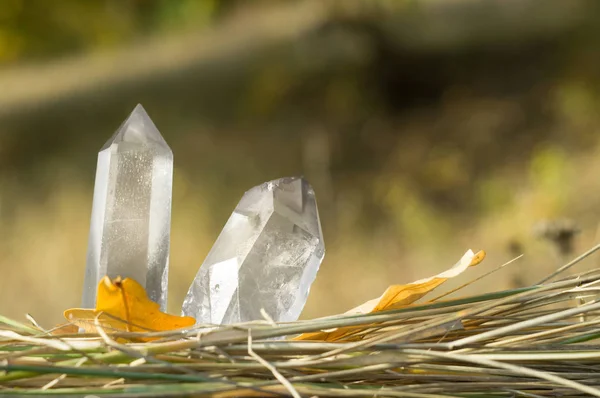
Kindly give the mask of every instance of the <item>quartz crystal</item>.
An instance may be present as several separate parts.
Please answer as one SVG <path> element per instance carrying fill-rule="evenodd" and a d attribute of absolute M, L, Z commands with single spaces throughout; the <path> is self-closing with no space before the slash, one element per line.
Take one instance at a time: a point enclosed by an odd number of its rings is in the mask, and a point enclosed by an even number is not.
<path fill-rule="evenodd" d="M 263 319 L 261 308 L 275 321 L 292 321 L 298 318 L 306 302 L 310 287 L 315 278 L 324 254 L 324 245 L 314 192 L 309 183 L 301 178 L 283 178 L 257 186 L 246 192 L 230 217 L 199 271 L 188 292 L 183 305 L 183 314 L 197 318 L 197 323 L 210 324 L 228 324 Z"/>
<path fill-rule="evenodd" d="M 172 185 L 173 157 L 171 150 L 141 105 L 137 105 L 131 114 L 101 149 L 98 156 L 93 202 L 82 304 L 85 309 L 95 307 L 97 285 L 105 274 L 112 278 L 119 276 L 133 278 L 146 288 L 150 299 L 160 304 L 162 309 L 166 309 L 167 291 Z"/>

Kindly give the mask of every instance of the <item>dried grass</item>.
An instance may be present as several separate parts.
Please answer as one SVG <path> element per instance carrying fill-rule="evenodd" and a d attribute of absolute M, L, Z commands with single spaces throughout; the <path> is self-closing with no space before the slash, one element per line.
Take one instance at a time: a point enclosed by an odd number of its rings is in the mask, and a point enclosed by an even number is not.
<path fill-rule="evenodd" d="M 282 324 L 265 321 L 218 327 L 206 327 L 174 332 L 136 334 L 101 330 L 98 334 L 54 336 L 33 323 L 29 326 L 0 316 L 0 394 L 63 395 L 88 395 L 170 397 L 210 395 L 220 397 L 259 396 L 330 396 L 335 397 L 368 396 L 410 397 L 547 396 L 600 396 L 600 319 L 600 268 L 559 280 L 522 288 L 457 299 L 435 300 L 397 310 L 364 315 L 339 316 Z M 314 342 L 290 340 L 296 334 L 355 325 L 354 341 Z M 598 246 L 566 265 L 564 271 L 600 247 Z M 159 339 L 149 343 L 134 342 L 139 338 L 153 336 Z"/>

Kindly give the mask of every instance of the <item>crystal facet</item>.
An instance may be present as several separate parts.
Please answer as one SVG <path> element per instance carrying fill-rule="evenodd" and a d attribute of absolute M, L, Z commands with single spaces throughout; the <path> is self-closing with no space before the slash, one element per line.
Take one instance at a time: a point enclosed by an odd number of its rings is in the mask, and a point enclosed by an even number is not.
<path fill-rule="evenodd" d="M 131 114 L 102 148 L 98 156 L 82 305 L 85 309 L 95 307 L 97 285 L 105 274 L 112 278 L 119 276 L 132 278 L 145 287 L 150 298 L 161 305 L 162 310 L 166 309 L 172 187 L 173 157 L 171 150 L 141 105 L 137 105 Z"/>
<path fill-rule="evenodd" d="M 197 323 L 226 324 L 262 319 L 261 308 L 275 321 L 292 321 L 298 318 L 306 302 L 310 287 L 315 278 L 325 251 L 314 191 L 308 182 L 301 178 L 284 178 L 259 185 L 246 192 L 230 217 L 199 271 L 188 292 L 183 305 L 183 314 L 197 318 Z"/>

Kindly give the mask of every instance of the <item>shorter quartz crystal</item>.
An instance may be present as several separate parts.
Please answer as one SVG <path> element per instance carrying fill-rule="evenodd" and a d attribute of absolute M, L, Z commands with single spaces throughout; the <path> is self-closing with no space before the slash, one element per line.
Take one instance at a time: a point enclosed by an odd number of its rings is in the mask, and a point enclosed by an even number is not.
<path fill-rule="evenodd" d="M 194 317 L 200 324 L 227 324 L 264 319 L 261 309 L 275 321 L 292 321 L 298 318 L 306 302 L 311 285 L 315 278 L 324 254 L 324 245 L 314 191 L 308 182 L 302 178 L 282 178 L 257 186 L 246 192 L 230 217 L 199 271 L 188 292 L 183 305 L 183 314 Z"/>

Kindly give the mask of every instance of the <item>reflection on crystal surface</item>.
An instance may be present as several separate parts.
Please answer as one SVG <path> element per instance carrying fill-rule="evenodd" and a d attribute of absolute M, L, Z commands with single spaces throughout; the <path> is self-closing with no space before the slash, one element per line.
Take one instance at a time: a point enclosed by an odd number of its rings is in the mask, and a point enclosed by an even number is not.
<path fill-rule="evenodd" d="M 183 305 L 183 314 L 197 318 L 197 323 L 227 324 L 262 319 L 261 308 L 276 321 L 292 321 L 298 318 L 306 302 L 310 287 L 315 278 L 324 254 L 324 247 L 314 191 L 308 182 L 301 178 L 284 178 L 262 184 L 246 192 L 229 219 L 200 269 L 188 292 Z"/>
<path fill-rule="evenodd" d="M 95 307 L 97 285 L 105 274 L 112 278 L 119 276 L 133 278 L 145 287 L 150 298 L 160 304 L 162 309 L 166 309 L 172 185 L 173 155 L 169 147 L 141 105 L 138 105 L 127 119 L 99 151 L 97 167 L 82 305 L 86 308 Z"/>

